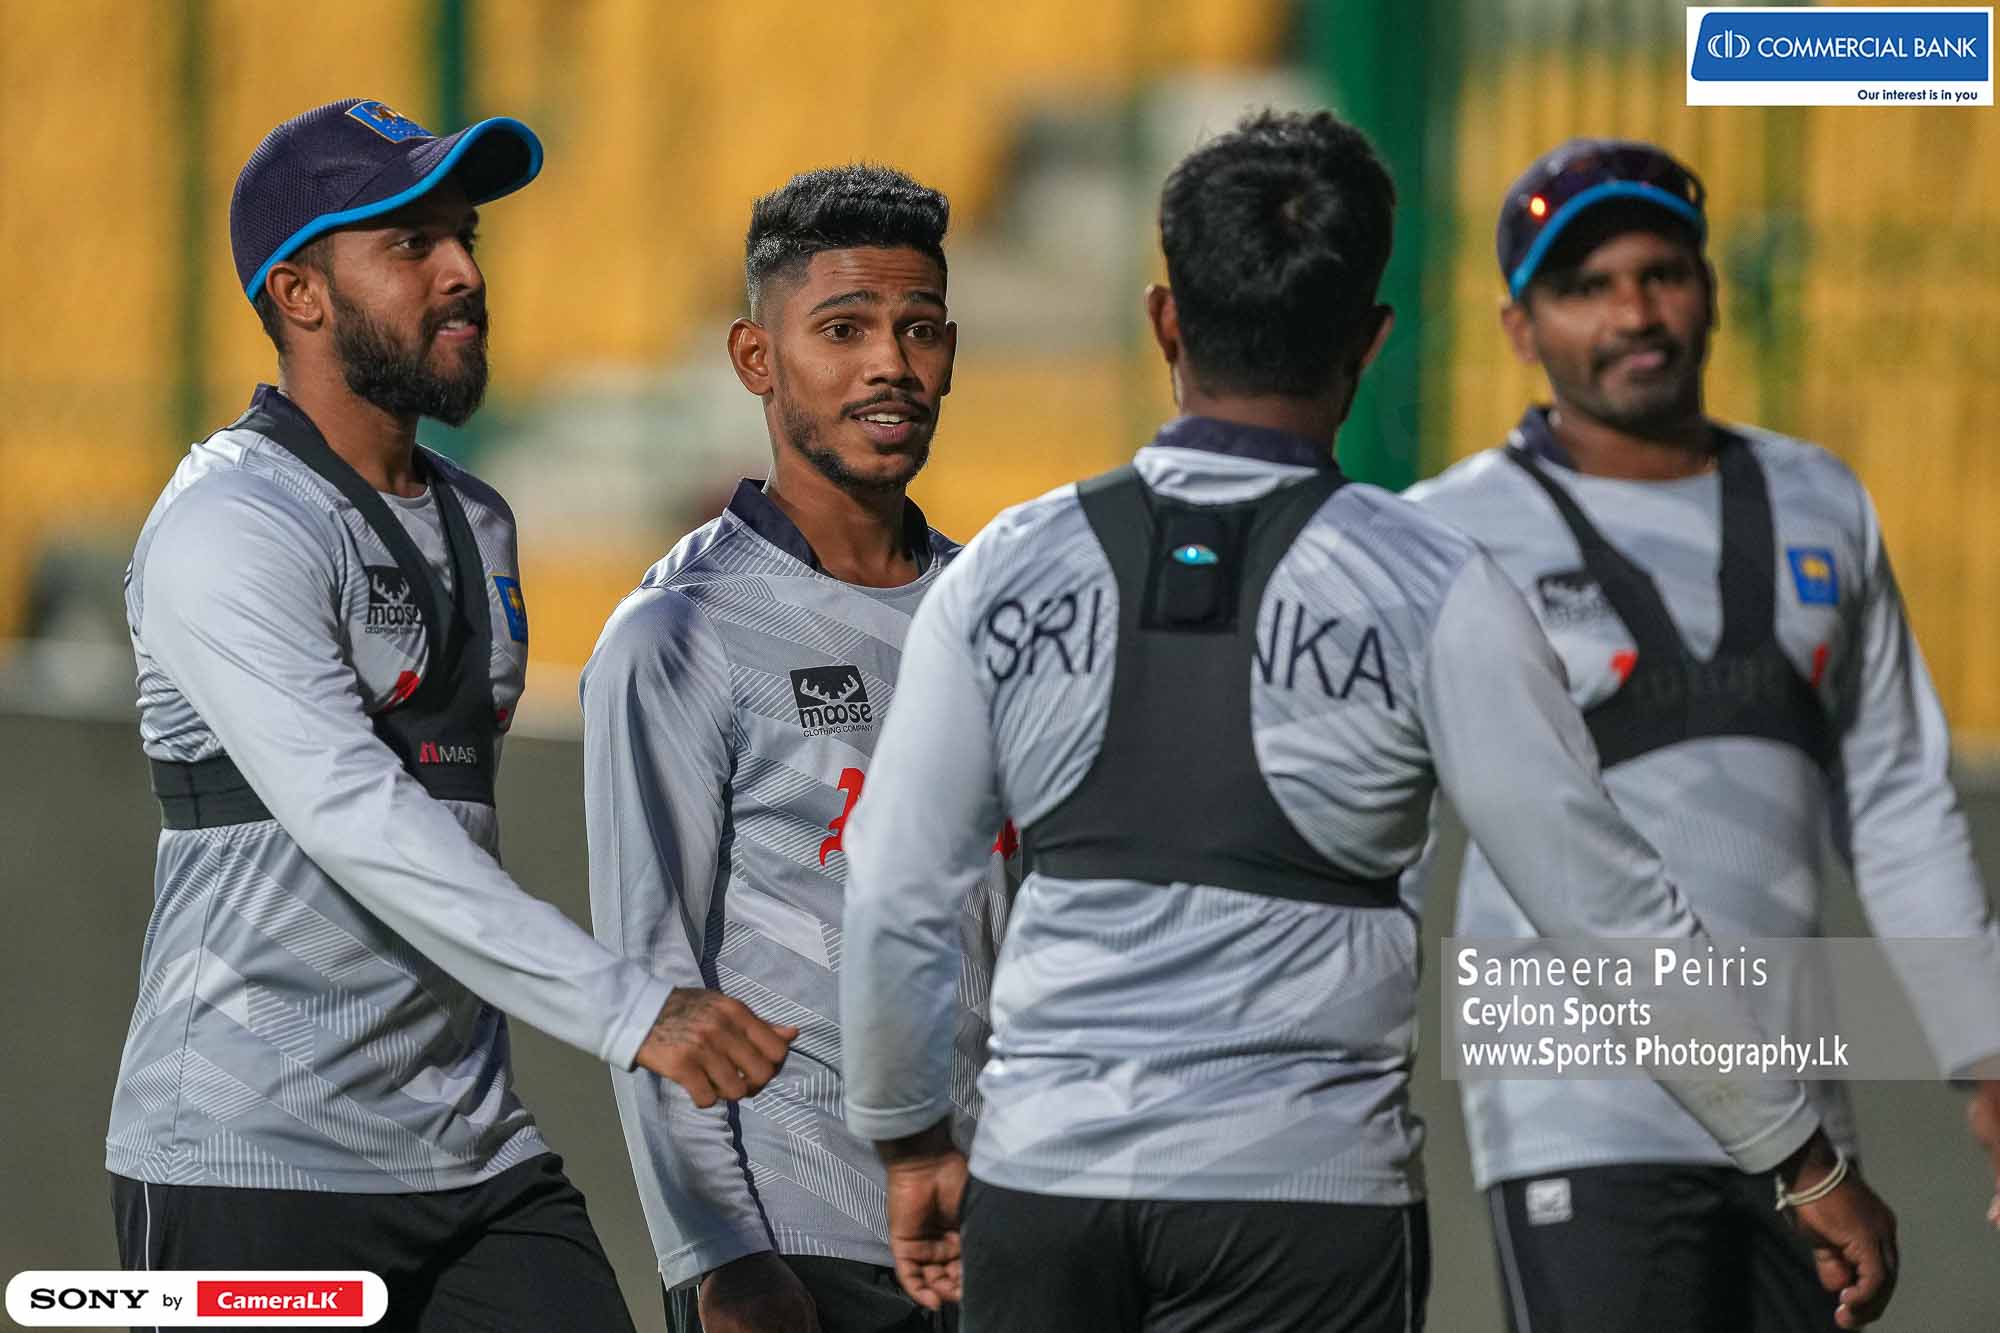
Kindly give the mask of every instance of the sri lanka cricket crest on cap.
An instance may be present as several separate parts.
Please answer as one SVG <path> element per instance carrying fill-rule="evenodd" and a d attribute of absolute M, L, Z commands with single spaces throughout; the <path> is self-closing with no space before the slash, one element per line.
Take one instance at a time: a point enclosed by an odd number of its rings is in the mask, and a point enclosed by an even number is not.
<path fill-rule="evenodd" d="M 391 142 L 402 143 L 413 139 L 434 137 L 430 131 L 411 119 L 400 114 L 379 100 L 362 101 L 350 108 L 346 114 Z"/>
<path fill-rule="evenodd" d="M 1837 568 L 1830 548 L 1791 546 L 1786 551 L 1798 599 L 1801 604 L 1835 605 L 1838 601 Z"/>

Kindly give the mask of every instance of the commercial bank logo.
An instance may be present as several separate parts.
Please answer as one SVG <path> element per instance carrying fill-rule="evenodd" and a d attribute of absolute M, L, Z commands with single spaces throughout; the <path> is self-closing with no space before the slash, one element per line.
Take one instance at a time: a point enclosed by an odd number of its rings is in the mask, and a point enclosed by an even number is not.
<path fill-rule="evenodd" d="M 1742 34 L 1726 29 L 1709 35 L 1704 47 L 1708 55 L 1718 60 L 1744 58 L 1750 54 L 1750 40 Z"/>
<path fill-rule="evenodd" d="M 1687 9 L 1687 105 L 1993 105 L 1992 45 L 1994 9 L 1987 7 L 1864 8 L 1840 7 Z"/>

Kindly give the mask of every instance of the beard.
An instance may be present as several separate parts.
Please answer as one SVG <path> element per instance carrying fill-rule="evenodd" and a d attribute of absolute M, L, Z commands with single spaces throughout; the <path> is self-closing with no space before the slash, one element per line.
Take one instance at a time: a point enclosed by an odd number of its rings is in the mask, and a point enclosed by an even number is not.
<path fill-rule="evenodd" d="M 1566 364 L 1544 354 L 1543 366 L 1558 396 L 1576 410 L 1609 427 L 1642 438 L 1664 438 L 1702 414 L 1702 372 L 1706 349 L 1706 332 L 1686 341 L 1664 337 L 1645 340 L 1644 346 L 1665 351 L 1670 359 L 1664 373 L 1654 377 L 1621 377 L 1623 382 L 1611 380 L 1605 372 L 1625 348 L 1613 348 Z"/>
<path fill-rule="evenodd" d="M 385 325 L 332 290 L 335 349 L 348 390 L 391 415 L 431 417 L 453 427 L 461 425 L 480 407 L 489 376 L 486 352 L 487 319 L 483 296 L 468 297 L 443 310 L 425 315 L 414 349 L 405 345 Z M 427 358 L 441 325 L 458 317 L 476 322 L 479 336 L 466 346 L 462 364 L 455 373 L 436 371 Z"/>
<path fill-rule="evenodd" d="M 892 475 L 867 475 L 856 470 L 836 448 L 824 442 L 819 422 L 794 403 L 784 398 L 782 388 L 778 398 L 778 413 L 785 440 L 825 478 L 846 493 L 859 496 L 886 494 L 904 489 L 926 464 L 930 450 L 930 433 L 898 452 L 887 456 L 908 461 L 908 469 Z"/>

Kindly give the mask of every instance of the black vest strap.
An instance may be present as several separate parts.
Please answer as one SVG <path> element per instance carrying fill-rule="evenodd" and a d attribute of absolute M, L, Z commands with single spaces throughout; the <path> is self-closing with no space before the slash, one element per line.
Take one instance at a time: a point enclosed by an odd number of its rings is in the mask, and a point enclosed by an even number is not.
<path fill-rule="evenodd" d="M 1831 720 L 1814 690 L 1786 658 L 1776 629 L 1776 538 L 1766 479 L 1748 443 L 1732 432 L 1718 431 L 1722 532 L 1718 579 L 1723 628 L 1710 658 L 1698 659 L 1687 647 L 1651 576 L 1607 541 L 1570 494 L 1525 449 L 1513 444 L 1505 452 L 1548 496 L 1575 539 L 1585 566 L 1635 643 L 1633 667 L 1617 691 L 1584 712 L 1604 769 L 1689 739 L 1725 736 L 1755 737 L 1791 745 L 1808 755 L 1823 771 L 1831 771 L 1838 754 Z"/>
<path fill-rule="evenodd" d="M 227 754 L 220 754 L 190 764 L 150 760 L 152 789 L 162 805 L 163 827 L 174 829 L 206 828 L 263 821 L 272 816 Z"/>
<path fill-rule="evenodd" d="M 1195 506 L 1157 496 L 1130 466 L 1079 485 L 1083 510 L 1110 562 L 1119 590 L 1119 615 L 1115 670 L 1102 749 L 1085 779 L 1064 801 L 1022 833 L 1028 866 L 1065 879 L 1112 878 L 1162 884 L 1190 881 L 1300 901 L 1368 907 L 1396 905 L 1397 880 L 1355 877 L 1335 866 L 1301 836 L 1272 795 L 1257 762 L 1251 724 L 1251 685 L 1258 609 L 1273 571 L 1308 521 L 1346 480 L 1333 468 L 1249 503 Z"/>
<path fill-rule="evenodd" d="M 491 615 L 486 602 L 484 565 L 458 497 L 434 466 L 429 467 L 431 490 L 440 513 L 455 584 L 449 592 L 381 496 L 329 447 L 306 415 L 273 390 L 261 388 L 249 411 L 230 428 L 257 432 L 292 453 L 351 502 L 392 555 L 413 594 L 424 625 L 427 648 L 425 674 L 413 693 L 373 717 L 374 731 L 434 798 L 493 804 L 499 724 L 493 714 L 491 668 Z M 164 827 L 175 829 L 205 828 L 270 819 L 271 814 L 226 753 L 192 764 L 152 760 L 152 786 L 162 805 Z"/>
<path fill-rule="evenodd" d="M 275 441 L 339 491 L 355 507 L 392 556 L 410 588 L 423 620 L 428 647 L 426 676 L 405 704 L 416 709 L 436 706 L 451 689 L 449 665 L 456 654 L 458 624 L 452 614 L 455 601 L 462 605 L 468 588 L 463 578 L 457 579 L 458 596 L 448 595 L 437 575 L 379 493 L 329 447 L 304 413 L 280 397 L 260 393 L 249 411 L 229 429 L 248 430 Z M 431 486 L 442 514 L 447 514 L 446 539 L 453 552 L 454 572 L 463 572 L 448 514 L 457 510 L 455 497 L 446 504 L 450 489 L 431 468 Z"/>

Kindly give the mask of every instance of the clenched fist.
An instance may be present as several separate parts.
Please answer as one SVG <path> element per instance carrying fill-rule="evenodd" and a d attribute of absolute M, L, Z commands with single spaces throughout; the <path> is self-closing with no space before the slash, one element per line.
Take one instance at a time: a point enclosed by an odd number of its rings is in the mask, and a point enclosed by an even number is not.
<path fill-rule="evenodd" d="M 684 1087 L 697 1107 L 713 1106 L 718 1100 L 741 1100 L 761 1090 L 782 1066 L 791 1043 L 800 1033 L 796 1027 L 767 1024 L 742 1003 L 720 992 L 697 988 L 676 988 L 670 993 L 636 1058 L 636 1064 Z"/>

